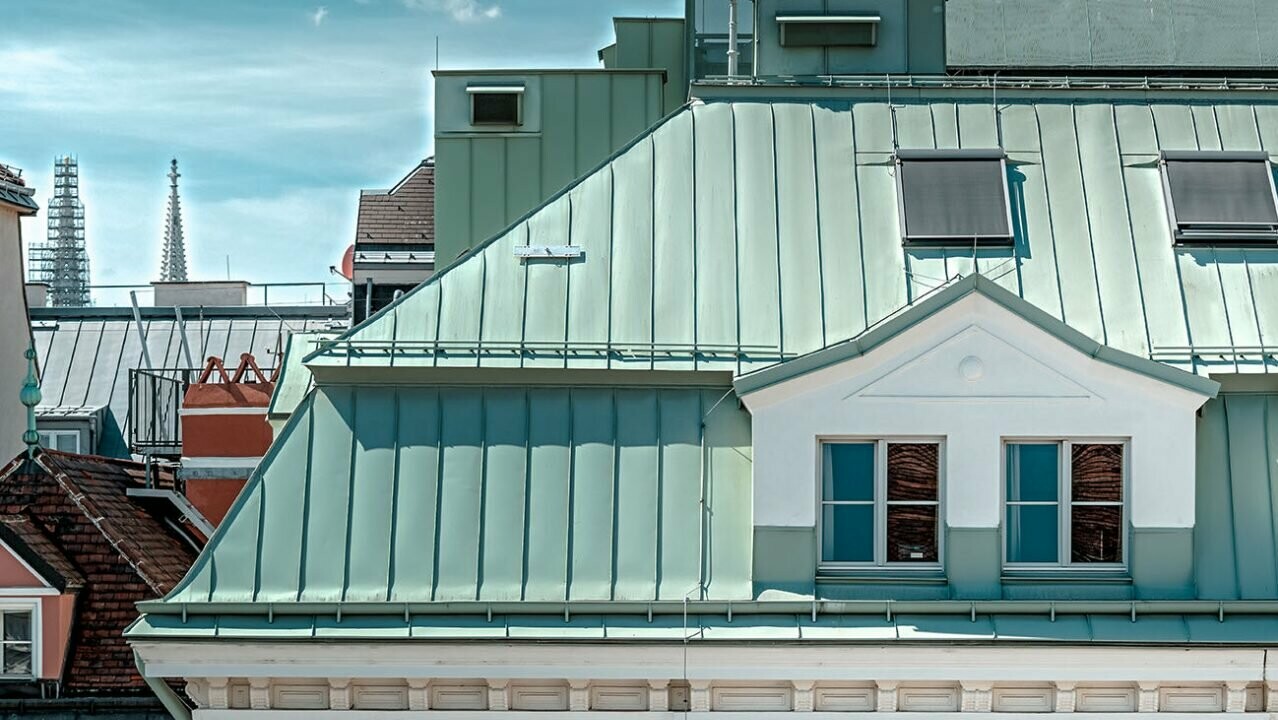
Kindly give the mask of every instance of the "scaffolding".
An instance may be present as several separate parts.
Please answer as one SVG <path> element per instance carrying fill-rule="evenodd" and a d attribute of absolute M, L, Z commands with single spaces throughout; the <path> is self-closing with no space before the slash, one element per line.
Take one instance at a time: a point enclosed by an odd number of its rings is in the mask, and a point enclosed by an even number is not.
<path fill-rule="evenodd" d="M 32 241 L 30 251 L 31 280 L 49 285 L 48 297 L 51 305 L 57 307 L 82 307 L 90 305 L 90 271 L 85 239 L 85 212 L 80 196 L 78 160 L 70 156 L 62 156 L 54 161 L 54 191 L 47 208 L 47 236 L 44 242 Z"/>

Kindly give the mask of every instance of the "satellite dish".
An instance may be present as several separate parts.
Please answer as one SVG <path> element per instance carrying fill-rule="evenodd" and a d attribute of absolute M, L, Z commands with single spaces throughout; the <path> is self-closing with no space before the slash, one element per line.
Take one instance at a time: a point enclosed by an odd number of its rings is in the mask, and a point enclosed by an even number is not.
<path fill-rule="evenodd" d="M 346 250 L 343 255 L 340 266 L 339 273 L 348 280 L 353 280 L 353 266 L 355 246 L 352 244 Z"/>

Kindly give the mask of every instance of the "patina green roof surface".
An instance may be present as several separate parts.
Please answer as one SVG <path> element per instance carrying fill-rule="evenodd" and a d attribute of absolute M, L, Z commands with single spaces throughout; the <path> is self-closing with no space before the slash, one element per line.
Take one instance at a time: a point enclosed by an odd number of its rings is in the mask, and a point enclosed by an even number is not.
<path fill-rule="evenodd" d="M 1216 68 L 1270 70 L 1278 61 L 1278 35 L 1271 31 L 1278 26 L 1278 4 L 1270 0 L 947 0 L 946 11 L 948 63 L 952 66 L 1027 68 L 1148 68 L 1161 74 L 1171 69 L 1203 69 Z"/>
<path fill-rule="evenodd" d="M 1278 618 L 1271 614 L 1244 615 L 1178 614 L 1142 615 L 1134 621 L 1126 614 L 1057 614 L 1054 618 L 1047 612 L 1036 614 L 952 615 L 900 614 L 819 615 L 815 620 L 808 614 L 738 614 L 732 617 L 720 614 L 657 615 L 650 621 L 641 615 L 580 615 L 566 619 L 561 615 L 425 615 L 346 618 L 339 622 L 332 616 L 278 616 L 270 621 L 263 617 L 215 615 L 183 618 L 179 615 L 148 615 L 129 629 L 128 637 L 158 639 L 287 640 L 306 639 L 337 640 L 491 641 L 520 640 L 542 641 L 753 642 L 803 641 L 852 643 L 917 642 L 1030 642 L 1176 644 L 1198 643 L 1269 644 L 1278 641 Z"/>
<path fill-rule="evenodd" d="M 1118 367 L 1211 397 L 1219 391 L 1219 382 L 1171 367 L 1153 360 L 1132 355 L 1099 344 L 1054 318 L 982 275 L 971 275 L 951 283 L 925 296 L 901 312 L 887 318 L 854 339 L 738 377 L 733 383 L 738 395 L 743 395 L 862 355 L 968 295 L 978 293 L 990 299 L 1082 353 Z"/>
<path fill-rule="evenodd" d="M 1198 425 L 1195 563 L 1199 597 L 1214 599 L 1266 599 L 1278 597 L 1278 490 L 1278 394 L 1268 393 L 1224 393 L 1203 407 Z"/>
<path fill-rule="evenodd" d="M 1158 163 L 1160 150 L 1255 150 L 1278 148 L 1278 96 L 1265 92 L 1113 91 L 1019 91 L 999 88 L 996 102 L 990 90 L 893 90 L 831 90 L 820 100 L 790 88 L 793 99 L 710 101 L 688 108 L 647 133 L 598 170 L 308 361 L 321 364 L 751 370 L 849 339 L 952 277 L 979 272 L 1090 338 L 1123 352 L 1204 370 L 1262 370 L 1274 362 L 1260 355 L 1201 354 L 1191 363 L 1185 346 L 1233 349 L 1259 346 L 1278 337 L 1278 249 L 1175 248 L 1171 242 Z M 893 156 L 897 148 L 996 148 L 1007 150 L 1016 244 L 1008 249 L 902 249 Z M 515 245 L 578 245 L 584 254 L 572 260 L 520 260 Z"/>
<path fill-rule="evenodd" d="M 296 332 L 288 336 L 274 391 L 268 409 L 268 416 L 273 420 L 286 420 L 302 402 L 315 384 L 313 376 L 303 363 L 304 358 L 319 347 L 324 342 L 335 337 L 340 333 L 332 332 Z"/>
<path fill-rule="evenodd" d="M 731 389 L 668 389 L 320 387 L 297 410 L 183 584 L 168 599 L 174 602 L 372 602 L 654 600 L 691 598 L 749 599 L 751 552 L 750 428 L 747 414 L 725 396 Z"/>

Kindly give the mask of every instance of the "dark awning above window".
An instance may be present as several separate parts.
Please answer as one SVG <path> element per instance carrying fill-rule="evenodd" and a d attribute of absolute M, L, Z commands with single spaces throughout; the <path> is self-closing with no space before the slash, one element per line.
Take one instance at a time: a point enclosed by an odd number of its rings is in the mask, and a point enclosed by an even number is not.
<path fill-rule="evenodd" d="M 898 182 L 904 239 L 907 243 L 946 245 L 1011 245 L 1012 237 L 1004 155 L 1001 150 L 955 151 L 903 151 L 897 152 Z"/>
<path fill-rule="evenodd" d="M 1163 156 L 1165 187 L 1176 241 L 1182 243 L 1229 244 L 1273 243 L 1278 240 L 1278 204 L 1269 157 L 1266 153 L 1170 152 Z"/>

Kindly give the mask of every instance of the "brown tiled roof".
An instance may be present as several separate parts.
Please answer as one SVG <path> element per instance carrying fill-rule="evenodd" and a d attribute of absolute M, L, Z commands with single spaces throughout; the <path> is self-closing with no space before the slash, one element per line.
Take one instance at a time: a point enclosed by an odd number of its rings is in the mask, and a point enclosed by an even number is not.
<path fill-rule="evenodd" d="M 434 244 L 435 167 L 433 159 L 426 159 L 412 170 L 390 191 L 363 191 L 360 198 L 355 241 L 357 244 L 370 243 L 400 244 Z"/>
<path fill-rule="evenodd" d="M 73 591 L 83 587 L 85 581 L 80 572 L 51 539 L 35 524 L 29 515 L 0 515 L 0 538 L 44 579 L 62 591 Z"/>
<path fill-rule="evenodd" d="M 129 496 L 128 489 L 146 487 L 147 469 L 139 463 L 43 450 L 33 462 L 18 457 L 0 475 L 0 514 L 24 516 L 48 540 L 82 578 L 70 651 L 62 683 L 67 694 L 115 696 L 149 692 L 136 671 L 131 650 L 122 638 L 123 630 L 137 617 L 135 602 L 159 598 L 173 588 L 195 560 L 196 552 L 183 535 L 169 524 L 182 522 L 179 511 L 171 505 Z M 152 468 L 153 487 L 173 488 L 172 473 Z"/>

